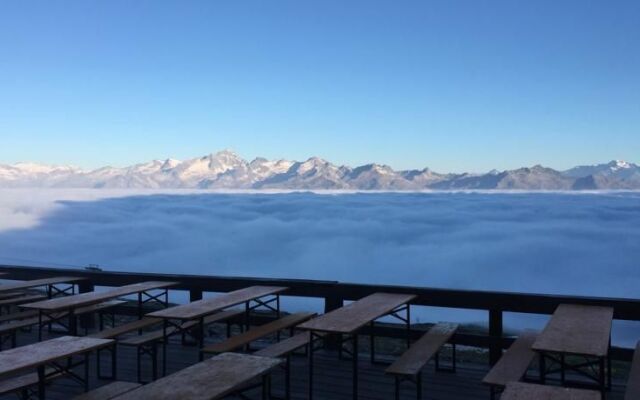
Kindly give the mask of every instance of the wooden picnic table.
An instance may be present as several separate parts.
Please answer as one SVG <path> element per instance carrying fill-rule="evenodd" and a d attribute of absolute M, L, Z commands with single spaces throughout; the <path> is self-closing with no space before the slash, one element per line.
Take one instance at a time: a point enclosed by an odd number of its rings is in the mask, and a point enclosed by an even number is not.
<path fill-rule="evenodd" d="M 86 293 L 30 303 L 21 305 L 22 308 L 34 309 L 39 311 L 40 324 L 39 339 L 41 340 L 42 321 L 43 317 L 49 317 L 48 323 L 60 320 L 60 315 L 69 318 L 69 333 L 75 337 L 77 334 L 77 324 L 75 316 L 75 310 L 79 308 L 98 304 L 119 297 L 134 294 L 138 294 L 138 306 L 140 311 L 143 304 L 151 299 L 157 299 L 164 295 L 165 301 L 160 301 L 165 307 L 168 305 L 167 292 L 167 288 L 177 285 L 179 282 L 155 281 L 148 281 L 119 287 L 104 291 L 95 291 Z M 153 295 L 148 292 L 162 288 L 162 293 L 158 295 Z M 149 296 L 149 299 L 143 299 L 143 295 Z"/>
<path fill-rule="evenodd" d="M 74 277 L 55 277 L 53 278 L 47 278 L 16 282 L 4 284 L 0 284 L 0 293 L 46 286 L 47 288 L 47 293 L 49 298 L 59 295 L 75 294 L 75 286 L 78 282 L 86 280 L 86 278 Z M 56 286 L 61 284 L 70 284 L 71 286 L 67 288 L 61 289 Z"/>
<path fill-rule="evenodd" d="M 178 399 L 199 400 L 212 400 L 222 398 L 237 391 L 257 378 L 263 377 L 263 400 L 265 393 L 265 386 L 266 377 L 272 369 L 283 363 L 283 360 L 267 357 L 263 357 L 234 353 L 225 353 L 198 363 L 115 398 L 119 400 L 135 400 L 139 399 L 170 400 Z"/>
<path fill-rule="evenodd" d="M 387 316 L 393 316 L 402 320 L 406 325 L 409 339 L 410 327 L 410 302 L 417 296 L 410 294 L 375 293 L 348 305 L 315 318 L 298 326 L 298 328 L 309 331 L 311 335 L 311 346 L 309 346 L 309 399 L 313 398 L 313 342 L 326 334 L 347 335 L 352 343 L 351 353 L 353 365 L 353 398 L 358 399 L 358 334 L 360 329 L 369 324 L 373 327 L 374 320 Z M 372 362 L 375 353 L 374 346 L 373 328 L 370 338 Z M 406 311 L 406 319 L 399 316 L 401 311 Z M 341 337 L 340 351 L 343 351 L 342 346 L 344 342 Z"/>
<path fill-rule="evenodd" d="M 533 343 L 531 348 L 540 354 L 540 372 L 542 384 L 547 373 L 557 372 L 555 370 L 547 371 L 546 361 L 548 360 L 559 365 L 562 383 L 566 384 L 565 371 L 569 369 L 593 380 L 598 383 L 598 387 L 603 393 L 606 389 L 605 368 L 607 372 L 609 386 L 611 382 L 611 361 L 609 357 L 609 352 L 611 344 L 611 327 L 614 310 L 610 307 L 561 304 L 556 310 L 542 332 Z M 595 360 L 595 362 L 581 362 L 575 365 L 570 362 L 571 357 L 578 357 L 590 360 Z M 597 377 L 583 370 L 589 368 L 598 365 L 598 374 Z"/>
<path fill-rule="evenodd" d="M 567 388 L 546 386 L 542 385 L 520 382 L 509 382 L 506 387 L 500 398 L 503 400 L 600 400 L 601 396 L 599 392 L 590 390 Z"/>
<path fill-rule="evenodd" d="M 99 339 L 84 337 L 63 336 L 58 338 L 24 346 L 0 352 L 0 378 L 22 371 L 36 368 L 38 375 L 38 398 L 45 399 L 45 384 L 46 380 L 45 367 L 51 367 L 51 373 L 64 373 L 73 376 L 84 384 L 85 390 L 88 390 L 89 378 L 89 366 L 88 357 L 90 352 L 114 344 L 112 339 Z M 68 362 L 61 363 L 61 361 L 70 359 L 74 356 L 83 356 L 83 361 L 78 363 Z M 83 364 L 85 369 L 83 377 L 74 373 L 72 369 Z"/>
<path fill-rule="evenodd" d="M 253 286 L 226 293 L 211 298 L 203 299 L 157 311 L 147 314 L 147 316 L 163 319 L 163 375 L 166 375 L 166 358 L 167 336 L 169 332 L 189 334 L 193 326 L 189 321 L 198 321 L 198 331 L 196 339 L 200 348 L 204 347 L 204 319 L 208 316 L 233 306 L 245 304 L 245 324 L 248 329 L 250 311 L 260 307 L 265 307 L 276 312 L 279 318 L 280 312 L 280 294 L 288 289 L 287 287 L 273 286 Z M 199 361 L 203 360 L 203 354 L 199 351 Z M 185 323 L 190 329 L 182 329 Z M 275 307 L 269 305 L 274 302 L 276 303 Z M 264 300 L 267 296 L 272 298 Z"/>

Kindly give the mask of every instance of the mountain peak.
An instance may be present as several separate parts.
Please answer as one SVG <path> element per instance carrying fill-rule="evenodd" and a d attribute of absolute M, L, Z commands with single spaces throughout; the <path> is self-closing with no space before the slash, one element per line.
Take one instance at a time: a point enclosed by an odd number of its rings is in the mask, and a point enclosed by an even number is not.
<path fill-rule="evenodd" d="M 319 157 L 310 157 L 306 161 L 272 160 L 258 157 L 249 163 L 229 148 L 205 156 L 181 161 L 173 159 L 157 160 L 125 167 L 107 167 L 86 171 L 74 167 L 45 165 L 36 163 L 19 163 L 12 165 L 0 165 L 0 187 L 30 187 L 141 188 L 266 189 L 399 190 L 466 190 L 473 189 L 566 190 L 601 189 L 640 190 L 640 166 L 621 160 L 614 160 L 604 164 L 581 166 L 562 172 L 538 165 L 499 172 L 495 170 L 479 174 L 459 173 L 455 174 L 435 173 L 429 169 L 396 171 L 388 165 L 373 163 L 355 167 L 339 166 Z"/>

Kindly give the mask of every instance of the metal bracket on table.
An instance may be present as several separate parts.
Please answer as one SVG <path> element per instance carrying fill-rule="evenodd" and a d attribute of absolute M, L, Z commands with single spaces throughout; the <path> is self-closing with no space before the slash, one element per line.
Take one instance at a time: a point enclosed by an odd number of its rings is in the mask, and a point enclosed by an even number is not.
<path fill-rule="evenodd" d="M 562 386 L 566 385 L 582 387 L 587 386 L 583 383 L 566 380 L 566 371 L 571 371 L 595 383 L 604 396 L 604 392 L 611 389 L 611 362 L 610 357 L 600 357 L 570 356 L 574 358 L 582 358 L 584 361 L 580 363 L 568 363 L 564 354 L 558 354 L 547 352 L 540 352 L 539 357 L 539 366 L 540 382 L 544 385 L 547 375 L 559 372 Z M 547 367 L 547 361 L 552 362 Z"/>
<path fill-rule="evenodd" d="M 168 302 L 168 288 L 162 289 L 155 289 L 147 291 L 143 291 L 138 293 L 138 317 L 141 318 L 143 317 L 143 309 L 145 304 L 153 303 L 158 304 L 163 308 L 167 308 L 169 303 Z M 153 294 L 153 290 L 159 290 L 159 293 Z"/>
<path fill-rule="evenodd" d="M 76 284 L 73 283 L 69 284 L 53 284 L 47 285 L 47 295 L 49 299 L 56 297 L 73 295 L 77 292 L 75 290 Z"/>

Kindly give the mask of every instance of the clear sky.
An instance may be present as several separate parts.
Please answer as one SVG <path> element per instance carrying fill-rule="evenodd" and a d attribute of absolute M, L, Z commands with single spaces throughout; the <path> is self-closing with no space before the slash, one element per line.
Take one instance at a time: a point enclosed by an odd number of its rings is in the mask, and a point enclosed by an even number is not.
<path fill-rule="evenodd" d="M 157 158 L 191 158 L 229 147 L 245 157 L 304 159 L 315 154 L 336 163 L 359 164 L 376 161 L 399 169 L 429 167 L 441 171 L 505 169 L 540 163 L 557 169 L 618 159 L 640 162 L 640 1 L 538 0 L 304 1 L 34 1 L 18 0 L 0 2 L 0 163 L 31 161 L 97 167 L 105 164 L 122 165 Z"/>

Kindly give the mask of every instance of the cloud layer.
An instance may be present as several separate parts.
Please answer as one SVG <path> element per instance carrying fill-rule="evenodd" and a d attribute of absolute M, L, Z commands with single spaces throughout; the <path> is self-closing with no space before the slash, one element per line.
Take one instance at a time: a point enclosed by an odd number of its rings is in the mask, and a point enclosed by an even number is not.
<path fill-rule="evenodd" d="M 33 220 L 19 229 L 6 229 L 0 233 L 0 262 L 12 258 L 73 265 L 99 264 L 107 269 L 208 274 L 310 278 L 358 282 L 409 284 L 463 288 L 640 297 L 638 264 L 640 250 L 640 194 L 569 195 L 565 194 L 372 194 L 318 195 L 306 193 L 276 194 L 154 194 L 79 201 L 84 195 L 66 196 L 75 199 L 56 202 L 44 195 L 8 197 L 4 191 L 0 229 L 18 219 Z"/>

